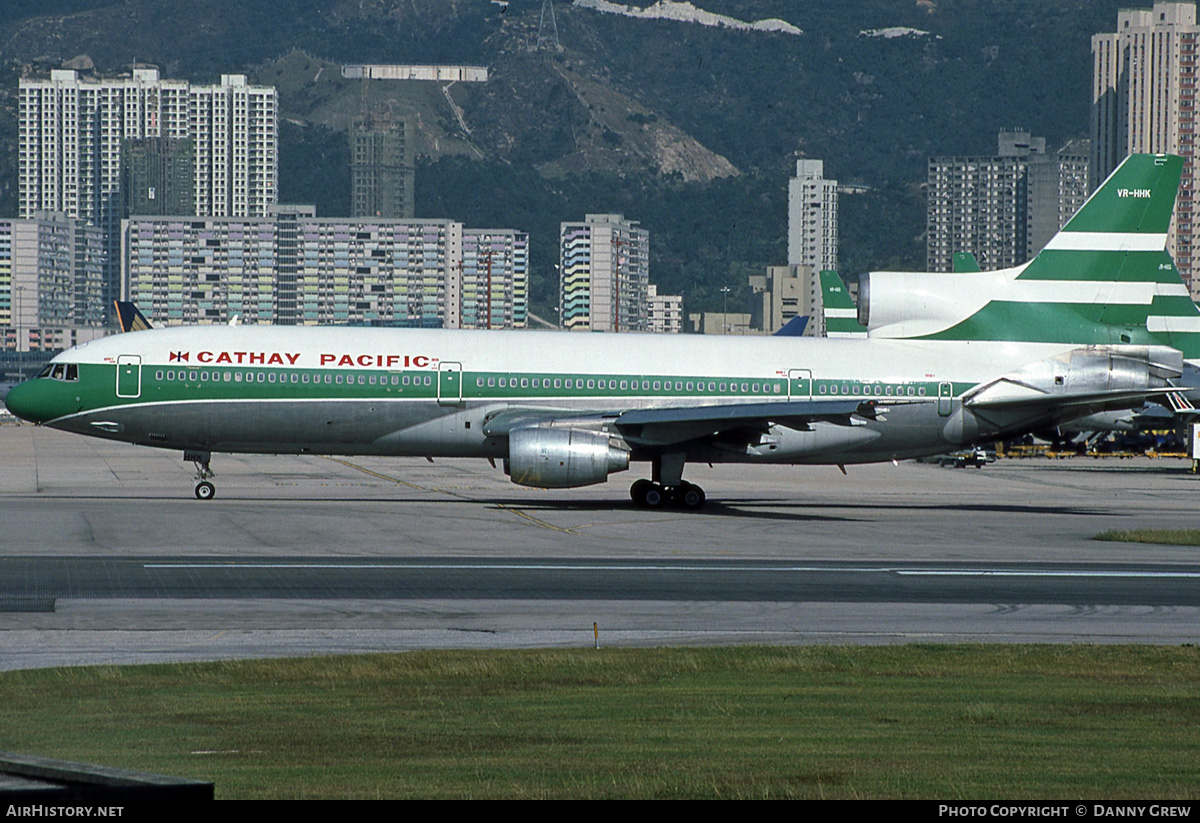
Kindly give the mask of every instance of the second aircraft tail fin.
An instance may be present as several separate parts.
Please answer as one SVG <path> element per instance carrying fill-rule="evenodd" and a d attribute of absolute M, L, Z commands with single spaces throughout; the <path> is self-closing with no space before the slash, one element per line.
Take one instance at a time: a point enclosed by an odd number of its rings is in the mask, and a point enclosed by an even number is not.
<path fill-rule="evenodd" d="M 831 338 L 840 337 L 863 338 L 867 337 L 867 329 L 857 322 L 857 310 L 843 281 L 836 271 L 823 270 L 819 272 L 823 305 L 826 336 Z"/>
<path fill-rule="evenodd" d="M 134 303 L 126 301 L 115 301 L 115 306 L 120 327 L 122 332 L 140 331 L 152 328 L 152 324 L 145 318 Z"/>

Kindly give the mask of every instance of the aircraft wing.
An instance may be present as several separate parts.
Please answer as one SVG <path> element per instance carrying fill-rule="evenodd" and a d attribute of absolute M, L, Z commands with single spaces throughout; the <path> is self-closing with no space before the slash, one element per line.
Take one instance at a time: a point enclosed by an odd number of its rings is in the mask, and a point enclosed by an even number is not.
<path fill-rule="evenodd" d="M 906 403 L 911 401 L 882 401 L 846 398 L 835 400 L 799 400 L 667 407 L 623 410 L 602 410 L 590 411 L 538 408 L 516 408 L 506 409 L 489 416 L 484 423 L 484 433 L 489 436 L 506 436 L 515 429 L 531 426 L 573 427 L 615 429 L 629 442 L 649 446 L 668 446 L 707 436 L 737 432 L 762 432 L 777 424 L 805 431 L 816 421 L 848 426 L 854 425 L 854 418 L 881 419 L 888 406 Z"/>
<path fill-rule="evenodd" d="M 1018 397 L 1006 397 L 970 399 L 965 403 L 971 409 L 1014 410 L 1035 410 L 1043 408 L 1049 410 L 1066 409 L 1083 406 L 1093 406 L 1103 404 L 1129 404 L 1128 409 L 1159 396 L 1169 398 L 1179 393 L 1179 388 L 1148 388 L 1100 391 L 1066 394 L 1034 394 Z"/>

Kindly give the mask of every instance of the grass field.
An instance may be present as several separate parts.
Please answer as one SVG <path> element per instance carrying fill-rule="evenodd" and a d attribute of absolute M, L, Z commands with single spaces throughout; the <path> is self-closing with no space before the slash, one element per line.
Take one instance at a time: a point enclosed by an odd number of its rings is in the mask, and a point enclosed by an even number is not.
<path fill-rule="evenodd" d="M 1129 530 L 1107 530 L 1096 535 L 1094 539 L 1103 541 L 1130 542 L 1173 545 L 1200 546 L 1200 529 L 1147 529 Z"/>
<path fill-rule="evenodd" d="M 417 652 L 378 656 L 21 671 L 0 674 L 0 749 L 212 780 L 219 798 L 928 798 L 1180 799 L 1200 797 L 1196 753 L 1200 738 L 1200 651 L 1193 647 L 1105 646 L 908 646 Z"/>

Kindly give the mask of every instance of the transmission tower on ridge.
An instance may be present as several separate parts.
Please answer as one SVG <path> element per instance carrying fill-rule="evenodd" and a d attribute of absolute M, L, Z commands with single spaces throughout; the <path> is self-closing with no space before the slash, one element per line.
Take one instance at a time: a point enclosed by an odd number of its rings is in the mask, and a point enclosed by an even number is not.
<path fill-rule="evenodd" d="M 541 51 L 548 39 L 556 51 L 561 51 L 561 47 L 553 7 L 552 0 L 543 0 L 539 22 L 537 41 L 537 50 Z M 547 20 L 549 21 L 550 35 L 546 34 Z"/>

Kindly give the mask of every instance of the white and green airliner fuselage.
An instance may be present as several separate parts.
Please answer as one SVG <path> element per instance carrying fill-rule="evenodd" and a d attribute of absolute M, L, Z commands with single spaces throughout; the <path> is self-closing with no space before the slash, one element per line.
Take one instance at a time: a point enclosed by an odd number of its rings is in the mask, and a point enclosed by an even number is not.
<path fill-rule="evenodd" d="M 1100 412 L 1131 408 L 1180 387 L 1184 351 L 1200 347 L 1200 320 L 1165 252 L 1166 232 L 1183 162 L 1176 158 L 1147 155 L 1130 158 L 1035 261 L 1010 278 L 975 279 L 990 296 L 924 288 L 924 301 L 904 322 L 935 320 L 949 330 L 897 339 L 843 339 L 294 327 L 217 326 L 153 329 L 108 337 L 61 353 L 37 378 L 13 389 L 6 399 L 10 410 L 28 420 L 79 433 L 182 451 L 198 465 L 197 497 L 211 497 L 209 460 L 213 452 L 472 456 L 502 459 L 514 483 L 563 488 L 599 483 L 638 460 L 651 463 L 653 480 L 636 482 L 630 493 L 639 504 L 654 506 L 674 498 L 689 508 L 704 503 L 703 491 L 681 478 L 686 462 L 861 463 L 936 454 L 987 439 L 1032 431 Z"/>
<path fill-rule="evenodd" d="M 652 461 L 664 487 L 679 488 L 684 462 L 861 463 L 939 453 L 989 437 L 1056 422 L 1106 407 L 1141 404 L 1145 389 L 1167 385 L 1155 375 L 1171 367 L 1169 353 L 1129 349 L 1103 355 L 1103 368 L 1072 358 L 1073 346 L 1056 344 L 581 334 L 564 333 L 212 326 L 162 329 L 117 335 L 71 349 L 57 357 L 42 378 L 14 389 L 8 400 L 16 414 L 67 431 L 202 454 L 217 452 L 469 456 L 512 459 L 514 480 L 530 485 L 571 486 L 600 482 L 635 459 Z M 1142 363 L 1126 375 L 1127 362 Z"/>
<path fill-rule="evenodd" d="M 37 398 L 14 397 L 21 414 L 64 430 L 165 448 L 225 452 L 507 457 L 505 435 L 490 436 L 488 422 L 501 412 L 511 417 L 525 410 L 536 420 L 570 420 L 585 415 L 612 422 L 631 410 L 779 404 L 781 417 L 788 402 L 872 401 L 891 406 L 885 422 L 852 420 L 847 424 L 814 422 L 786 448 L 761 453 L 752 445 L 716 449 L 705 460 L 761 459 L 776 462 L 866 462 L 940 451 L 965 442 L 950 420 L 965 391 L 988 379 L 1073 347 L 972 343 L 951 345 L 892 341 L 832 341 L 795 338 L 605 335 L 563 333 L 210 326 L 164 329 L 114 336 L 76 347 L 53 361 L 76 366 L 78 378 L 41 381 Z"/>

